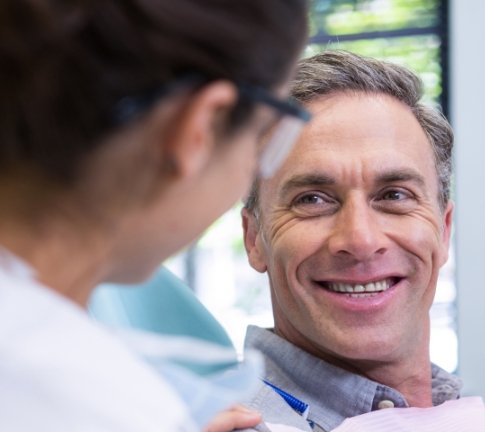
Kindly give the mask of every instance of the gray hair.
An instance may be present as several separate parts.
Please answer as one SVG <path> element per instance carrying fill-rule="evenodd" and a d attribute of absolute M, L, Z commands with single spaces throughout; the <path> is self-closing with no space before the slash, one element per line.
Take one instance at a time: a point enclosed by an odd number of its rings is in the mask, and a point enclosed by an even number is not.
<path fill-rule="evenodd" d="M 316 99 L 320 99 L 325 96 L 351 92 L 373 94 L 383 94 L 393 97 L 408 106 L 423 129 L 434 151 L 435 163 L 439 185 L 439 193 L 438 200 L 442 211 L 450 199 L 450 181 L 452 169 L 452 162 L 453 132 L 449 123 L 440 111 L 432 107 L 425 105 L 420 101 L 423 95 L 422 82 L 414 73 L 404 67 L 394 64 L 340 50 L 330 50 L 323 53 L 301 60 L 298 65 L 296 76 L 291 84 L 291 96 L 304 105 Z M 258 200 L 259 179 L 255 179 L 250 192 L 245 201 L 245 207 L 252 213 L 257 214 Z"/>

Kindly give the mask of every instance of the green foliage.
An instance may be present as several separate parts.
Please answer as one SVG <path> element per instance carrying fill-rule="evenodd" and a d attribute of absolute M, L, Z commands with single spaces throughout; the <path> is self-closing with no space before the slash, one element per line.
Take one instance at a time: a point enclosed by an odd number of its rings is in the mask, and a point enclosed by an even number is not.
<path fill-rule="evenodd" d="M 374 31 L 393 30 L 414 27 L 421 28 L 432 27 L 438 23 L 438 14 L 439 0 L 313 0 L 310 17 L 311 23 L 311 36 L 321 32 L 330 35 L 336 35 L 351 34 Z"/>
<path fill-rule="evenodd" d="M 417 73 L 423 81 L 425 92 L 424 100 L 429 103 L 437 103 L 442 92 L 442 73 L 440 61 L 441 40 L 434 30 L 439 20 L 440 0 L 313 0 L 310 17 L 311 27 L 311 35 L 330 41 L 324 44 L 310 44 L 304 52 L 304 56 L 310 56 L 328 49 L 343 49 L 364 55 L 394 62 L 405 66 Z M 427 34 L 414 36 L 408 36 L 373 38 L 366 38 L 366 33 L 399 30 L 407 28 L 417 28 L 428 29 Z M 351 41 L 339 41 L 339 36 L 354 35 L 359 39 Z M 358 38 L 357 34 L 362 34 L 362 39 Z"/>

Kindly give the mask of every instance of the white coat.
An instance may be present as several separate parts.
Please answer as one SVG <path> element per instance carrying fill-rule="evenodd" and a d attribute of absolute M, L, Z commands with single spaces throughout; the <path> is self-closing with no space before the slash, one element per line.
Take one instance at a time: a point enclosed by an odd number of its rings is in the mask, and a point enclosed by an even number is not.
<path fill-rule="evenodd" d="M 166 381 L 109 331 L 91 320 L 83 309 L 35 281 L 32 273 L 28 267 L 4 250 L 0 250 L 0 431 L 17 432 L 43 431 L 50 432 L 108 432 L 190 432 L 197 429 L 183 401 Z"/>

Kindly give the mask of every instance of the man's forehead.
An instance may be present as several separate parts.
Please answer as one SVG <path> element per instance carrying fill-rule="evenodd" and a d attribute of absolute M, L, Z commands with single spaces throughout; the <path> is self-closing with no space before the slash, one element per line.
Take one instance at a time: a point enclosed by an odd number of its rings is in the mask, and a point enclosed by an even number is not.
<path fill-rule="evenodd" d="M 302 137 L 303 141 L 326 139 L 329 135 L 336 134 L 343 138 L 351 140 L 358 140 L 363 136 L 371 134 L 376 138 L 381 137 L 388 138 L 393 135 L 409 136 L 411 134 L 418 136 L 422 139 L 428 141 L 426 133 L 410 107 L 393 97 L 383 94 L 356 94 L 338 93 L 329 98 L 315 99 L 304 105 L 312 114 L 312 119 L 303 130 Z"/>
<path fill-rule="evenodd" d="M 309 177 L 314 174 L 319 176 L 331 174 L 330 164 L 346 166 L 352 170 L 351 163 L 368 159 L 374 161 L 386 171 L 396 171 L 414 167 L 419 171 L 420 166 L 424 169 L 434 168 L 435 163 L 433 150 L 426 134 L 413 114 L 398 101 L 390 97 L 375 95 L 353 95 L 340 94 L 329 99 L 312 101 L 308 106 L 314 113 L 313 119 L 303 132 L 283 167 L 274 180 L 278 181 L 289 176 L 298 178 L 302 176 Z M 404 161 L 401 167 L 398 160 Z M 348 111 L 353 105 L 355 109 Z"/>

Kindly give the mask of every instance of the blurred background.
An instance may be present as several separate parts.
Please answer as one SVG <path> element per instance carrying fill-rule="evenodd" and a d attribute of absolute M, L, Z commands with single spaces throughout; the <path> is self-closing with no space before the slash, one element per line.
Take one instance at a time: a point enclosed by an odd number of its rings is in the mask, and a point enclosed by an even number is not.
<path fill-rule="evenodd" d="M 484 91 L 482 79 L 484 62 L 479 42 L 483 39 L 480 18 L 485 16 L 485 2 L 465 0 L 455 1 L 425 0 L 313 0 L 311 10 L 311 36 L 304 55 L 309 56 L 324 50 L 344 49 L 405 65 L 418 73 L 425 85 L 426 101 L 439 106 L 452 122 L 456 135 L 455 170 L 453 197 L 457 204 L 451 254 L 447 265 L 442 269 L 435 301 L 431 311 L 432 323 L 431 357 L 434 362 L 450 372 L 457 372 L 465 380 L 465 394 L 485 395 L 485 351 L 481 329 L 485 327 L 485 291 L 479 273 L 484 264 L 480 247 L 485 241 L 483 225 L 485 209 L 480 193 L 481 185 L 485 185 L 485 147 L 482 142 L 481 118 L 483 110 Z M 266 276 L 258 274 L 248 265 L 243 246 L 239 204 L 220 219 L 193 245 L 164 264 L 183 279 L 225 327 L 238 350 L 241 350 L 247 324 L 272 326 L 269 292 Z"/>

